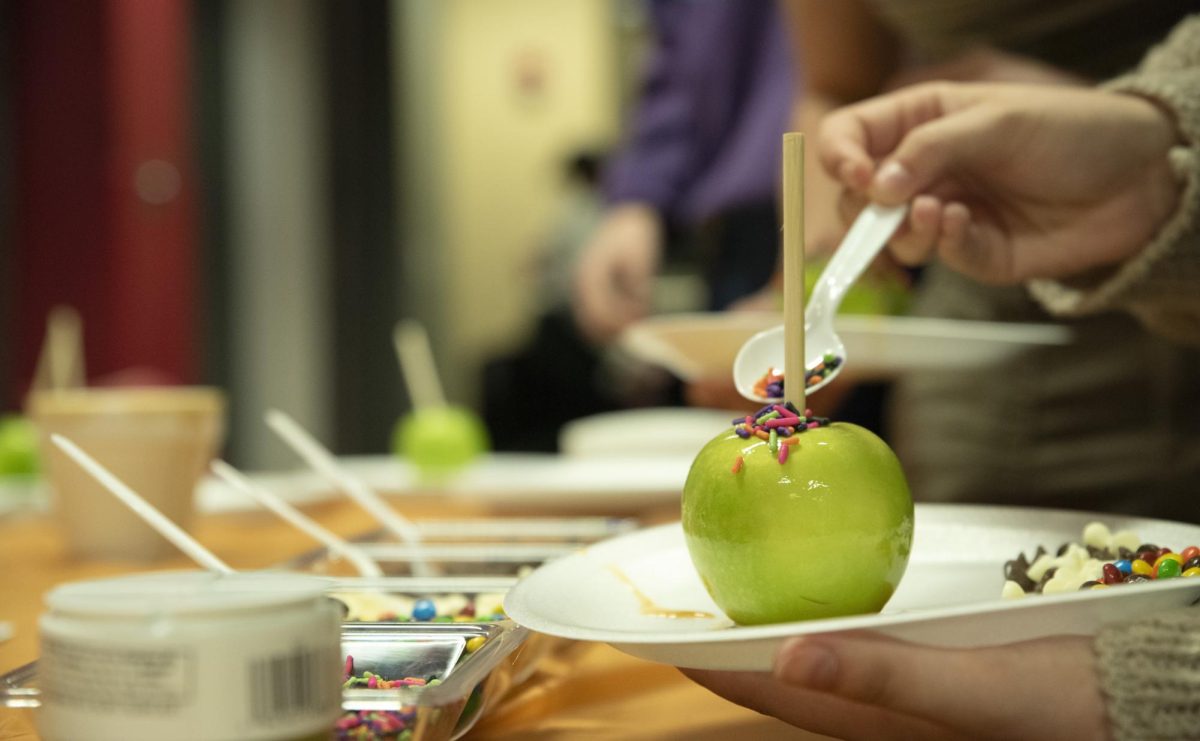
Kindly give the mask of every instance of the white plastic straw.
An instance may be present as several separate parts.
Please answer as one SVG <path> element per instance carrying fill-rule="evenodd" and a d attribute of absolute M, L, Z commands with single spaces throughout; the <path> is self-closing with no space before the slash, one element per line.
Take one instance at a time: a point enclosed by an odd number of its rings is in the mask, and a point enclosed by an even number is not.
<path fill-rule="evenodd" d="M 377 563 L 361 550 L 322 526 L 274 493 L 264 487 L 255 484 L 233 467 L 222 460 L 216 460 L 211 463 L 213 473 L 237 490 L 249 496 L 284 520 L 323 544 L 332 552 L 344 558 L 351 563 L 363 577 L 383 577 L 383 572 Z"/>
<path fill-rule="evenodd" d="M 52 434 L 50 439 L 56 445 L 148 524 L 204 569 L 231 575 L 235 571 L 203 546 L 175 523 L 130 488 L 73 442 L 62 435 Z"/>
<path fill-rule="evenodd" d="M 352 498 L 386 528 L 411 548 L 414 554 L 412 565 L 414 576 L 431 576 L 432 572 L 420 550 L 421 536 L 417 527 L 393 509 L 375 492 L 357 478 L 347 472 L 336 460 L 333 454 L 288 415 L 281 411 L 272 409 L 265 413 L 265 421 L 296 453 L 329 482 Z"/>

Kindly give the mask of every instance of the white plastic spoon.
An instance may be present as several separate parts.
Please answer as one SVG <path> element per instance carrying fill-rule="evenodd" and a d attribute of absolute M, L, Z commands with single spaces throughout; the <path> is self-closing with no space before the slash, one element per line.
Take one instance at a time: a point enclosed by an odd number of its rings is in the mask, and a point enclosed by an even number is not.
<path fill-rule="evenodd" d="M 828 354 L 841 360 L 818 381 L 806 387 L 806 393 L 812 393 L 826 385 L 841 371 L 847 359 L 845 346 L 834 327 L 834 317 L 848 289 L 861 275 L 887 243 L 908 214 L 908 206 L 886 207 L 870 204 L 861 212 L 819 278 L 805 309 L 805 339 L 804 346 L 805 370 L 817 367 Z M 780 325 L 755 334 L 745 342 L 735 359 L 733 369 L 734 382 L 740 396 L 759 403 L 776 402 L 783 398 L 756 394 L 753 387 L 769 372 L 786 372 L 784 365 L 784 326 Z"/>
<path fill-rule="evenodd" d="M 215 459 L 210 466 L 212 472 L 235 489 L 245 494 L 289 523 L 327 547 L 330 552 L 338 555 L 350 562 L 362 577 L 382 577 L 383 572 L 379 565 L 358 547 L 354 546 L 322 526 L 274 493 L 254 483 L 225 461 Z"/>
<path fill-rule="evenodd" d="M 435 575 L 421 552 L 421 533 L 413 523 L 389 506 L 378 493 L 344 469 L 330 452 L 290 416 L 281 411 L 272 409 L 265 413 L 265 423 L 274 431 L 307 463 L 331 484 L 351 498 L 411 549 L 414 555 L 412 566 L 414 576 L 425 577 Z"/>
<path fill-rule="evenodd" d="M 135 492 L 107 469 L 69 439 L 53 433 L 50 437 L 55 445 L 82 467 L 131 510 L 204 569 L 223 574 L 234 574 L 234 570 L 199 543 L 173 521 Z"/>

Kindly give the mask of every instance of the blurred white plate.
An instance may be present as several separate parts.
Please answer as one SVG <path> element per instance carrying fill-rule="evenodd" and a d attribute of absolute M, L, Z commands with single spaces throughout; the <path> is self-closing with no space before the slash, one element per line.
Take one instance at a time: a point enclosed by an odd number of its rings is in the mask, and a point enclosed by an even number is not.
<path fill-rule="evenodd" d="M 1004 563 L 1022 551 L 1031 555 L 1039 544 L 1053 550 L 1066 541 L 1078 542 L 1085 524 L 1098 519 L 1114 530 L 1133 529 L 1146 541 L 1179 549 L 1200 542 L 1200 526 L 1168 521 L 1056 510 L 960 505 L 917 505 L 914 546 L 907 571 L 894 597 L 880 614 L 749 627 L 734 626 L 713 603 L 692 567 L 678 522 L 617 537 L 541 567 L 516 585 L 504 599 L 507 615 L 534 631 L 571 639 L 607 642 L 632 655 L 654 661 L 692 668 L 769 671 L 777 647 L 790 636 L 864 628 L 920 643 L 948 646 L 981 646 L 1059 634 L 1092 634 L 1103 623 L 1130 619 L 1194 603 L 1200 596 L 1200 579 L 1195 577 L 1057 595 L 1035 595 L 1013 600 L 1000 599 Z M 638 597 L 620 574 L 662 610 L 711 612 L 712 619 L 667 618 L 643 614 Z"/>
<path fill-rule="evenodd" d="M 559 448 L 565 456 L 586 458 L 620 456 L 640 457 L 653 456 L 675 456 L 694 457 L 704 445 L 720 432 L 728 428 L 732 419 L 745 417 L 746 412 L 682 407 L 632 409 L 593 415 L 573 420 L 562 427 L 559 437 Z"/>
<path fill-rule="evenodd" d="M 901 316 L 866 316 L 850 315 L 837 317 L 836 327 L 846 346 L 849 360 L 847 367 L 860 377 L 888 377 L 907 371 L 960 369 L 991 364 L 1029 347 L 1067 344 L 1072 332 L 1064 325 L 984 322 Z M 771 312 L 723 312 L 664 315 L 649 318 L 628 328 L 620 338 L 621 347 L 640 359 L 665 367 L 684 380 L 730 374 L 734 358 L 744 342 L 755 333 L 780 324 L 780 314 Z"/>
<path fill-rule="evenodd" d="M 398 495 L 435 494 L 450 502 L 459 501 L 482 505 L 491 511 L 537 512 L 541 514 L 572 514 L 619 515 L 642 512 L 653 507 L 677 503 L 694 455 L 624 456 L 581 458 L 549 454 L 497 454 L 485 456 L 460 474 L 436 488 L 421 485 L 412 466 L 390 455 L 344 457 L 339 459 L 350 472 L 381 493 Z M 255 474 L 250 477 L 294 503 L 301 504 L 341 496 L 316 475 L 305 470 L 287 474 Z M 207 512 L 252 509 L 257 506 L 247 497 L 216 480 L 208 479 L 199 488 L 199 509 Z"/>
<path fill-rule="evenodd" d="M 50 507 L 49 491 L 40 478 L 27 476 L 0 476 L 0 516 L 23 513 L 42 513 L 48 511 Z"/>

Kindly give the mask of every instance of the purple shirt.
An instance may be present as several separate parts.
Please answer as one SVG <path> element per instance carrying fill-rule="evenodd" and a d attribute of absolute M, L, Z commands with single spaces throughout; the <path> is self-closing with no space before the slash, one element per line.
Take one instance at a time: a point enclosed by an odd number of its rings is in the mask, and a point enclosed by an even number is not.
<path fill-rule="evenodd" d="M 788 126 L 793 93 L 790 52 L 783 20 L 773 0 L 651 0 L 650 7 L 657 42 L 644 78 L 640 100 L 630 124 L 627 140 L 607 168 L 604 187 L 608 201 L 647 201 L 668 217 L 691 225 L 731 207 L 773 199 L 778 188 L 781 136 Z"/>

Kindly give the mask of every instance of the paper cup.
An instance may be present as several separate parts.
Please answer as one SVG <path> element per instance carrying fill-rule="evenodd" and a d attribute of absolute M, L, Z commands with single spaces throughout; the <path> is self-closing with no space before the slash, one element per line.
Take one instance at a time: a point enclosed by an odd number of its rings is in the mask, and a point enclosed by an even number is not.
<path fill-rule="evenodd" d="M 177 524 L 187 529 L 193 517 L 193 491 L 208 462 L 218 453 L 224 434 L 224 396 L 219 389 L 199 387 L 163 387 L 159 388 L 107 388 L 33 392 L 27 410 L 38 428 L 45 475 L 54 493 L 55 510 L 67 536 L 69 550 L 78 557 L 141 560 L 152 560 L 173 552 L 174 548 L 49 440 L 51 433 L 69 438 Z"/>

